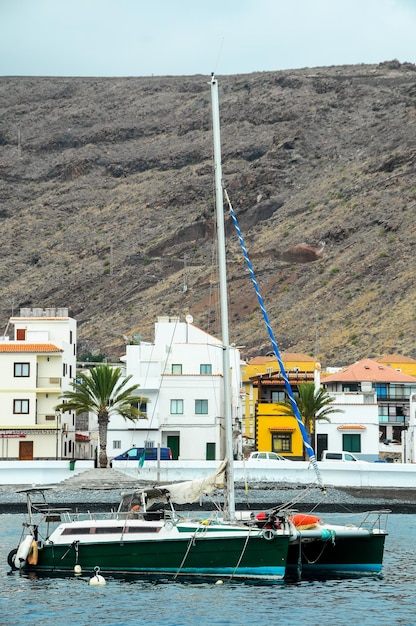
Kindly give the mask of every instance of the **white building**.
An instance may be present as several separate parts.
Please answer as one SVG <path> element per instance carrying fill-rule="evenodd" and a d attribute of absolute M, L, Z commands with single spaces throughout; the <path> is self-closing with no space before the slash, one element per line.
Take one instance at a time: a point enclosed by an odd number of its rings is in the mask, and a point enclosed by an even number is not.
<path fill-rule="evenodd" d="M 416 463 L 416 393 L 411 393 L 409 400 L 409 416 L 408 429 L 403 434 L 403 445 L 404 451 L 403 455 L 406 463 Z"/>
<path fill-rule="evenodd" d="M 126 422 L 120 417 L 112 417 L 108 431 L 108 456 L 112 458 L 130 447 L 155 446 L 170 447 L 174 457 L 183 460 L 205 459 L 218 460 L 224 457 L 223 349 L 221 341 L 193 325 L 190 315 L 185 323 L 176 318 L 160 317 L 155 325 L 154 343 L 143 342 L 127 346 L 125 355 L 126 375 L 132 375 L 131 383 L 140 385 L 139 392 L 148 401 L 141 406 L 148 419 L 139 419 L 136 423 Z M 238 457 L 241 453 L 241 362 L 239 349 L 230 348 L 232 413 L 235 438 L 234 452 Z"/>
<path fill-rule="evenodd" d="M 359 361 L 329 376 L 322 379 L 322 384 L 332 396 L 336 392 L 362 392 L 365 398 L 369 393 L 375 392 L 378 415 L 378 451 L 381 458 L 385 457 L 405 460 L 402 442 L 405 437 L 408 423 L 407 419 L 409 412 L 409 398 L 416 390 L 416 378 L 404 373 L 399 369 L 395 369 L 373 360 L 367 358 Z M 354 453 L 367 452 L 360 447 L 363 441 L 367 443 L 366 434 L 355 431 L 348 436 L 344 435 L 343 441 L 346 447 L 340 448 Z"/>
<path fill-rule="evenodd" d="M 62 392 L 70 388 L 70 383 L 76 372 L 76 321 L 68 316 L 67 308 L 51 309 L 26 308 L 20 310 L 20 317 L 12 317 L 8 324 L 14 327 L 13 340 L 7 336 L 1 337 L 0 344 L 0 451 L 0 459 L 17 459 L 21 460 L 71 458 L 75 458 L 75 416 L 71 414 L 61 415 L 55 412 L 55 406 L 59 403 Z"/>
<path fill-rule="evenodd" d="M 329 414 L 330 422 L 322 420 L 316 422 L 316 440 L 317 458 L 320 459 L 323 450 L 330 450 L 337 451 L 353 449 L 355 456 L 371 462 L 377 460 L 379 456 L 379 427 L 378 406 L 375 392 L 370 389 L 365 392 L 329 392 L 334 399 L 330 407 L 341 411 Z"/>

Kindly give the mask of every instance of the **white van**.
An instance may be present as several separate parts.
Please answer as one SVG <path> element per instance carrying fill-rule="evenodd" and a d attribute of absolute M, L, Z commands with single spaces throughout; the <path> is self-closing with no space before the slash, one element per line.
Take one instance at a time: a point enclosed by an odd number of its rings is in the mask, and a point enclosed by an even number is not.
<path fill-rule="evenodd" d="M 359 461 L 359 459 L 353 454 L 349 452 L 343 451 L 336 452 L 324 450 L 322 454 L 321 461 Z"/>

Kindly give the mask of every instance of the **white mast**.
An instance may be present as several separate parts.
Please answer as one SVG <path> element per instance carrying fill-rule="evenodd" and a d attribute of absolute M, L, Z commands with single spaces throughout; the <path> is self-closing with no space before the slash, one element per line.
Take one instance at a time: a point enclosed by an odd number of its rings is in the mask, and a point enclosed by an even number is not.
<path fill-rule="evenodd" d="M 233 431 L 231 401 L 231 385 L 229 343 L 227 289 L 224 215 L 221 156 L 218 83 L 212 73 L 211 84 L 212 116 L 213 124 L 214 155 L 216 202 L 219 272 L 220 292 L 221 327 L 222 337 L 223 359 L 224 407 L 225 433 L 225 456 L 227 460 L 226 481 L 226 504 L 224 517 L 231 521 L 235 520 L 234 478 L 233 461 Z"/>

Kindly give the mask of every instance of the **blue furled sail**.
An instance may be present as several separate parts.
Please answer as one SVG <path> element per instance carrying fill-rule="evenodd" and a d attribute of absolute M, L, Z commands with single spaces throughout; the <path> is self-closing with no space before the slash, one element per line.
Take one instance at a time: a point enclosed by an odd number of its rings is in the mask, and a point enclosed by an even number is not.
<path fill-rule="evenodd" d="M 303 439 L 304 446 L 314 469 L 318 480 L 319 486 L 324 489 L 321 473 L 318 467 L 315 453 L 309 440 L 308 434 L 304 425 L 284 366 L 281 357 L 262 297 L 259 288 L 254 272 L 235 213 L 226 190 L 224 188 L 224 194 L 228 204 L 230 212 L 240 243 L 247 265 L 256 294 L 273 348 L 274 353 L 276 357 L 289 399 Z"/>

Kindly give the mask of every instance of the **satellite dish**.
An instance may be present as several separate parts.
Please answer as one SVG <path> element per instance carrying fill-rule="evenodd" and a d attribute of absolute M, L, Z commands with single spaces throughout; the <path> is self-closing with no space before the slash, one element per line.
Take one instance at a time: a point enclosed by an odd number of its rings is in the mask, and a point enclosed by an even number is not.
<path fill-rule="evenodd" d="M 189 324 L 193 323 L 193 319 L 192 315 L 188 315 L 190 314 L 186 315 L 185 319 L 188 324 Z"/>

